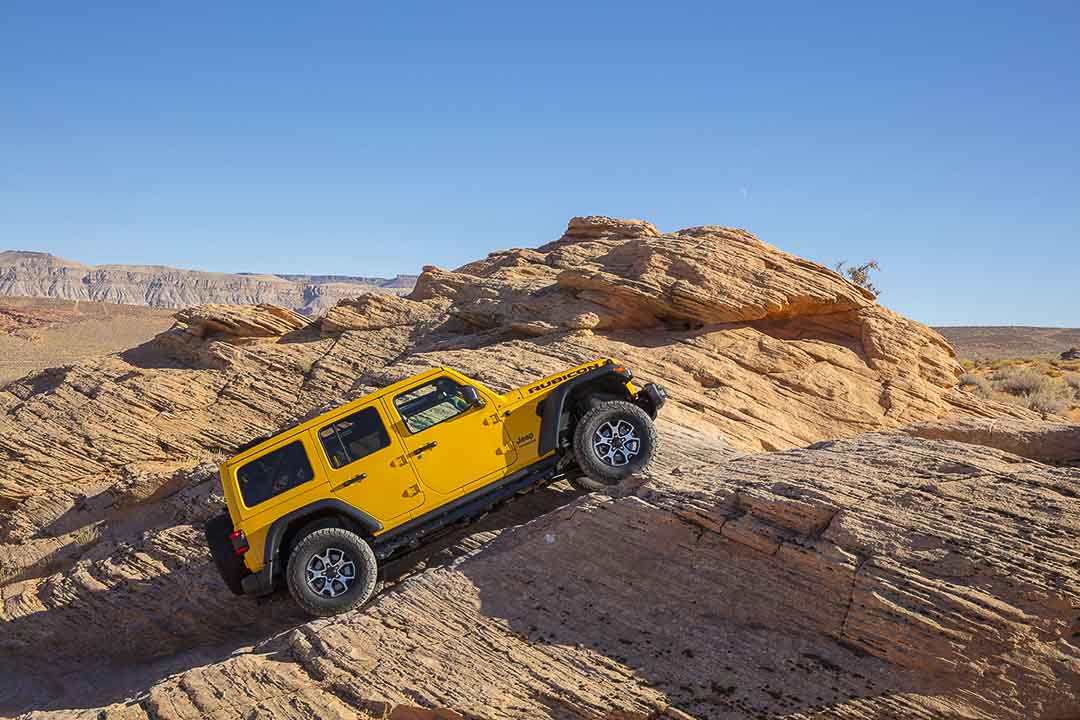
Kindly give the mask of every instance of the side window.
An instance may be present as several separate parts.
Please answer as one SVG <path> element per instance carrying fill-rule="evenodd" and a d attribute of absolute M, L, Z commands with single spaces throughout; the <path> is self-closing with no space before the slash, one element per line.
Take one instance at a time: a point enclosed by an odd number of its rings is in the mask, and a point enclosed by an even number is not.
<path fill-rule="evenodd" d="M 394 405 L 404 421 L 407 428 L 411 433 L 415 433 L 461 414 L 471 407 L 462 394 L 462 386 L 447 377 L 442 377 L 394 397 Z"/>
<path fill-rule="evenodd" d="M 390 438 L 377 410 L 373 407 L 368 407 L 333 423 L 319 430 L 318 435 L 323 448 L 330 463 L 333 468 L 340 468 L 390 445 Z"/>
<path fill-rule="evenodd" d="M 241 466 L 237 473 L 238 484 L 245 506 L 252 507 L 311 480 L 315 476 L 303 445 L 300 441 L 296 441 Z"/>

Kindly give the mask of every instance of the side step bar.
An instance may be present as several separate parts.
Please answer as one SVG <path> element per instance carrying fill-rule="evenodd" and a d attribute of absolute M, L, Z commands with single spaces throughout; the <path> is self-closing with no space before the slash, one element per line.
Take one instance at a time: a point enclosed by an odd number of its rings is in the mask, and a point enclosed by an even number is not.
<path fill-rule="evenodd" d="M 517 494 L 552 481 L 557 475 L 557 458 L 552 457 L 517 472 L 495 483 L 484 487 L 420 517 L 414 519 L 374 539 L 373 548 L 376 556 L 380 561 L 388 558 L 401 548 L 419 543 L 422 538 L 474 516 L 480 515 L 501 502 Z"/>

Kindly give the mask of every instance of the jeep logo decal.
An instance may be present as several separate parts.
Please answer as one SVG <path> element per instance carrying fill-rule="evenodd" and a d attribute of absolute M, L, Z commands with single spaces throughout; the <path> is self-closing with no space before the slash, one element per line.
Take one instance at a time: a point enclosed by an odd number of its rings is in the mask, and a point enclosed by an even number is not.
<path fill-rule="evenodd" d="M 528 388 L 529 395 L 539 391 L 558 384 L 564 381 L 597 368 L 602 367 L 605 363 L 596 363 L 596 364 L 582 367 L 564 374 L 549 379 Z"/>

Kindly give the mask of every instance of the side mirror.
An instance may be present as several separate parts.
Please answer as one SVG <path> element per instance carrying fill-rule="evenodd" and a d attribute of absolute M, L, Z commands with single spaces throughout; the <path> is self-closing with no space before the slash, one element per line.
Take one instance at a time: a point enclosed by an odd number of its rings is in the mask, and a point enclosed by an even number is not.
<path fill-rule="evenodd" d="M 462 395 L 468 404 L 474 407 L 483 407 L 486 403 L 475 387 L 471 386 L 464 386 L 462 389 Z"/>

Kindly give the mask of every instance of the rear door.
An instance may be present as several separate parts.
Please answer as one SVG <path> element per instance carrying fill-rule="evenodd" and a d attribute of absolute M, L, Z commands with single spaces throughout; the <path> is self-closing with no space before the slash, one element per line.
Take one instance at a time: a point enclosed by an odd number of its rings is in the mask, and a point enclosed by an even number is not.
<path fill-rule="evenodd" d="M 441 375 L 420 382 L 388 399 L 397 415 L 396 425 L 400 430 L 409 458 L 427 487 L 446 497 L 457 496 L 465 486 L 480 480 L 501 477 L 515 461 L 516 453 L 506 434 L 495 396 L 485 389 L 474 385 L 486 404 L 480 407 L 471 406 L 461 393 L 465 385 L 448 375 Z"/>
<path fill-rule="evenodd" d="M 239 496 L 238 508 L 242 519 L 248 521 L 265 513 L 278 516 L 310 502 L 326 493 L 326 478 L 316 470 L 318 466 L 317 452 L 308 433 L 302 432 L 285 436 L 273 445 L 254 456 L 244 459 L 231 468 Z"/>
<path fill-rule="evenodd" d="M 381 403 L 373 402 L 365 407 L 332 419 L 313 430 L 321 460 L 326 470 L 333 495 L 377 519 L 386 527 L 407 519 L 409 512 L 424 503 L 424 493 L 413 468 L 406 456 L 400 439 L 390 427 Z"/>

